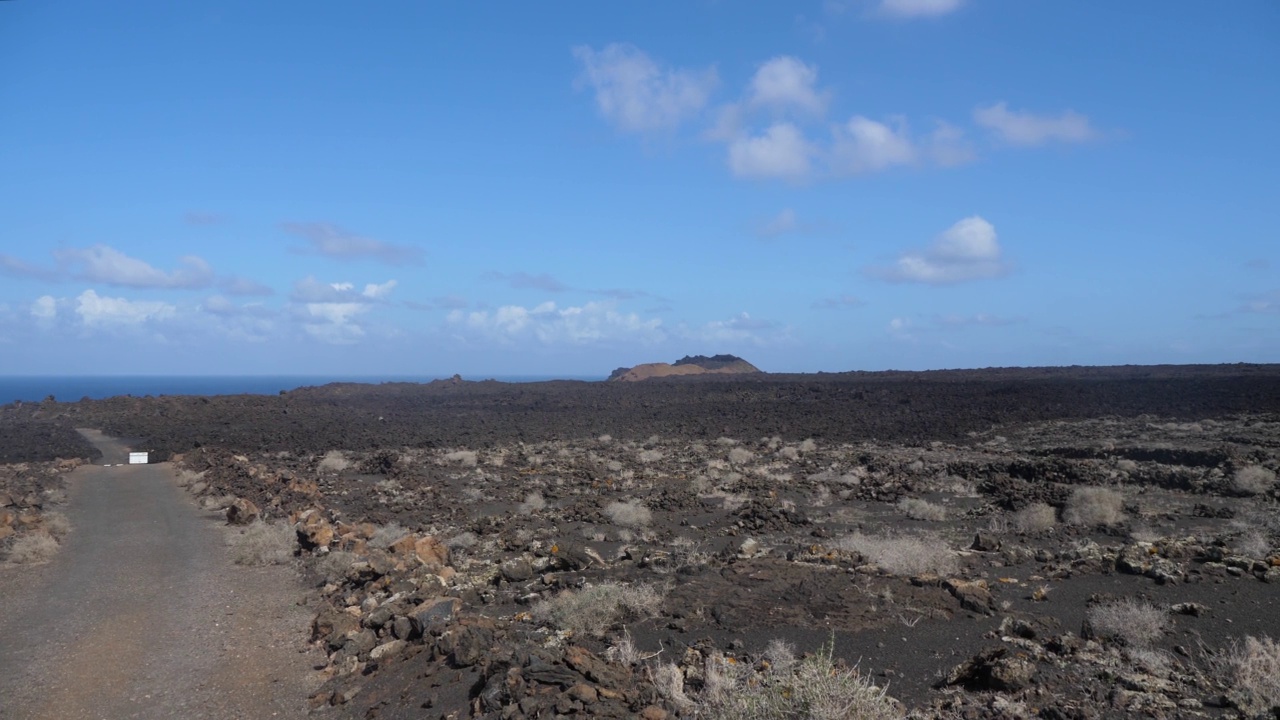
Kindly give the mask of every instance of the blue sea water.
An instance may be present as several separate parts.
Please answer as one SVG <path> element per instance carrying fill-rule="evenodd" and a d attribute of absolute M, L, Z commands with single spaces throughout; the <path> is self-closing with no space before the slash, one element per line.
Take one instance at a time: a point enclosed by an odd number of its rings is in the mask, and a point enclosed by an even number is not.
<path fill-rule="evenodd" d="M 439 378 L 435 376 L 0 376 L 0 405 L 18 401 L 29 402 L 40 401 L 51 395 L 60 401 L 74 402 L 83 398 L 99 399 L 123 395 L 143 396 L 176 395 L 272 394 L 307 386 L 316 386 L 334 382 L 380 383 L 385 382 L 429 382 Z M 505 382 L 533 382 L 562 379 L 597 381 L 604 377 L 507 376 L 463 377 L 468 380 L 494 379 Z"/>

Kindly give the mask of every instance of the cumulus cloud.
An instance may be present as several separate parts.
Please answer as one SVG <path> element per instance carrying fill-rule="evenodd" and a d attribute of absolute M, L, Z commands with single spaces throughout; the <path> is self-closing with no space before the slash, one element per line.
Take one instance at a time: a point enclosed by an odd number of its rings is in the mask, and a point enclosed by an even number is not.
<path fill-rule="evenodd" d="M 572 51 L 582 69 L 577 83 L 579 87 L 589 86 L 594 92 L 600 114 L 623 131 L 640 133 L 673 128 L 701 112 L 718 82 L 715 68 L 695 71 L 664 68 L 637 47 L 627 44 L 611 44 L 598 51 L 588 46 L 577 46 Z"/>
<path fill-rule="evenodd" d="M 773 322 L 753 317 L 745 311 L 728 319 L 711 321 L 699 327 L 686 331 L 686 335 L 691 339 L 706 342 L 726 345 L 741 344 L 766 345 L 778 334 L 779 327 Z"/>
<path fill-rule="evenodd" d="M 308 247 L 292 248 L 295 252 L 345 260 L 368 259 L 394 265 L 421 264 L 424 251 L 414 246 L 394 244 L 371 238 L 360 236 L 328 223 L 306 222 L 289 222 L 281 225 L 285 232 L 300 237 L 309 243 Z"/>
<path fill-rule="evenodd" d="M 296 282 L 290 297 L 295 317 L 300 319 L 303 329 L 307 334 L 323 342 L 334 344 L 351 344 L 357 342 L 365 336 L 365 329 L 358 320 L 376 305 L 385 302 L 397 284 L 393 279 L 380 284 L 374 283 L 366 284 L 362 290 L 357 290 L 355 284 L 349 282 L 325 283 L 311 276 Z"/>
<path fill-rule="evenodd" d="M 928 157 L 934 164 L 944 167 L 953 167 L 969 163 L 977 159 L 977 153 L 972 144 L 966 136 L 963 130 L 943 121 L 937 121 L 934 132 L 929 135 L 925 142 L 925 151 Z"/>
<path fill-rule="evenodd" d="M 892 166 L 910 164 L 916 161 L 917 151 L 910 138 L 905 123 L 899 119 L 894 121 L 894 127 L 860 116 L 854 116 L 846 123 L 834 129 L 834 143 L 832 149 L 832 164 L 836 172 L 846 174 L 860 174 L 884 170 Z"/>
<path fill-rule="evenodd" d="M 167 288 L 172 289 L 200 289 L 209 287 L 213 283 L 214 274 L 210 265 L 204 260 L 196 256 L 186 256 L 180 259 L 180 267 L 171 271 L 163 271 L 139 259 L 128 256 L 106 245 L 98 244 L 88 248 L 55 250 L 53 254 L 60 267 L 77 279 L 116 286 L 145 289 Z"/>
<path fill-rule="evenodd" d="M 826 309 L 830 310 L 848 308 L 854 308 L 864 306 L 866 302 L 855 296 L 846 294 L 837 296 L 821 298 L 813 303 L 812 307 L 816 309 Z"/>
<path fill-rule="evenodd" d="M 588 302 L 581 306 L 559 307 L 553 302 L 546 302 L 532 308 L 515 305 L 502 306 L 495 310 L 451 311 L 447 317 L 447 323 L 455 332 L 508 344 L 520 341 L 534 341 L 543 345 L 590 345 L 611 342 L 657 343 L 666 337 L 660 318 L 645 319 L 635 313 L 620 313 L 611 302 Z"/>
<path fill-rule="evenodd" d="M 815 153 L 815 149 L 805 138 L 799 128 L 790 123 L 782 122 L 770 126 L 763 135 L 752 137 L 740 137 L 729 144 L 729 166 L 735 176 L 750 178 L 779 178 L 799 180 L 809 176 L 811 169 L 811 158 Z"/>
<path fill-rule="evenodd" d="M 1028 112 L 1010 111 L 1004 101 L 989 106 L 976 108 L 972 114 L 977 124 L 990 130 L 1005 143 L 1018 146 L 1037 146 L 1053 141 L 1068 143 L 1080 143 L 1095 139 L 1098 135 L 1087 117 L 1070 110 L 1056 116 L 1038 115 Z"/>
<path fill-rule="evenodd" d="M 164 320 L 174 317 L 177 309 L 173 305 L 159 301 L 132 301 L 124 298 L 100 296 L 92 288 L 80 294 L 76 299 L 75 312 L 86 327 L 115 327 L 138 326 L 146 322 Z"/>
<path fill-rule="evenodd" d="M 816 90 L 817 68 L 790 56 L 778 56 L 761 65 L 751 80 L 749 92 L 749 104 L 758 107 L 767 107 L 776 110 L 798 109 L 813 115 L 821 115 L 825 110 L 829 94 Z"/>
<path fill-rule="evenodd" d="M 1004 259 L 994 226 L 980 216 L 973 216 L 959 221 L 945 231 L 925 250 L 905 252 L 891 267 L 869 269 L 871 274 L 893 282 L 911 282 L 941 285 L 999 277 L 1007 273 L 1010 267 Z"/>
<path fill-rule="evenodd" d="M 507 273 L 493 272 L 486 274 L 488 278 L 505 282 L 510 287 L 514 289 L 531 289 L 558 293 L 571 289 L 555 278 L 545 273 L 534 274 L 523 272 Z"/>
<path fill-rule="evenodd" d="M 45 323 L 51 322 L 57 317 L 58 311 L 58 303 L 56 299 L 51 296 L 46 295 L 38 298 L 33 302 L 30 310 L 31 314 L 38 322 Z"/>
<path fill-rule="evenodd" d="M 934 17 L 948 14 L 958 9 L 962 4 L 962 0 L 881 0 L 879 7 L 882 13 L 899 18 L 911 18 Z"/>

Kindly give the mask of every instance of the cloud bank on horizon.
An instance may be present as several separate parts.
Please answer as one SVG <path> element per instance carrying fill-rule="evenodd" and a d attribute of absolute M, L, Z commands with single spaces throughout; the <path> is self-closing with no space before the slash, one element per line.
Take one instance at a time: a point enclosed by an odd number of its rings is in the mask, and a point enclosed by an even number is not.
<path fill-rule="evenodd" d="M 883 0 L 574 8 L 572 22 L 520 5 L 501 12 L 393 1 L 353 16 L 336 8 L 312 7 L 304 34 L 287 9 L 236 0 L 218 11 L 146 1 L 113 10 L 82 0 L 68 3 L 5 3 L 0 24 L 14 29 L 2 55 L 18 82 L 3 89 L 6 171 L 0 178 L 0 374 L 95 373 L 604 375 L 612 367 L 695 354 L 737 353 L 766 370 L 788 371 L 1017 365 L 1280 361 L 1280 216 L 1273 209 L 1280 154 L 1269 119 L 1279 114 L 1280 7 L 1258 0 L 1224 9 L 1180 1 L 1154 13 L 1121 5 L 1041 6 L 972 0 Z"/>

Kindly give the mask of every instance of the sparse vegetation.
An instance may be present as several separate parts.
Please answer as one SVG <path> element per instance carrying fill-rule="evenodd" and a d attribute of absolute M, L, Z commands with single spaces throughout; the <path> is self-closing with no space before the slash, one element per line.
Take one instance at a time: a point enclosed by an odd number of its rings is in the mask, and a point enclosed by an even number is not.
<path fill-rule="evenodd" d="M 1099 487 L 1079 487 L 1074 490 L 1067 503 L 1063 517 L 1067 523 L 1080 526 L 1116 525 L 1124 520 L 1124 496 L 1115 490 Z"/>
<path fill-rule="evenodd" d="M 1232 479 L 1233 488 L 1239 493 L 1246 495 L 1255 495 L 1267 493 L 1276 484 L 1276 472 L 1258 465 L 1251 465 L 1240 469 L 1235 472 Z"/>
<path fill-rule="evenodd" d="M 35 564 L 49 561 L 55 555 L 59 548 L 59 544 L 55 538 L 46 532 L 35 532 L 16 538 L 10 547 L 7 558 L 10 563 L 19 564 Z"/>
<path fill-rule="evenodd" d="M 385 549 L 408 534 L 408 531 L 398 523 L 392 522 L 378 528 L 368 542 L 369 546 L 374 548 Z"/>
<path fill-rule="evenodd" d="M 446 463 L 457 464 L 466 467 L 475 467 L 478 463 L 478 457 L 476 451 L 466 450 L 457 450 L 445 454 L 443 458 Z"/>
<path fill-rule="evenodd" d="M 1280 708 L 1280 642 L 1265 636 L 1260 638 L 1249 636 L 1234 642 L 1220 655 L 1216 664 L 1225 670 L 1230 679 L 1230 697 L 1241 709 L 1250 714 L 1261 716 Z"/>
<path fill-rule="evenodd" d="M 354 563 L 359 560 L 359 556 L 354 553 L 343 551 L 332 551 L 320 557 L 315 566 L 316 572 L 328 582 L 337 582 L 342 580 Z"/>
<path fill-rule="evenodd" d="M 1044 503 L 1033 503 L 1012 514 L 1011 521 L 1013 529 L 1020 533 L 1037 533 L 1051 529 L 1056 523 L 1056 513 L 1053 507 Z"/>
<path fill-rule="evenodd" d="M 352 464 L 341 450 L 331 450 L 324 455 L 318 465 L 318 471 L 323 472 L 341 472 L 350 468 Z"/>
<path fill-rule="evenodd" d="M 958 559 L 940 538 L 926 536 L 885 534 L 881 535 L 870 535 L 859 532 L 845 537 L 836 544 L 839 549 L 858 553 L 887 572 L 895 575 L 914 576 L 926 574 L 949 575 L 958 570 Z"/>
<path fill-rule="evenodd" d="M 728 452 L 728 459 L 731 464 L 738 465 L 742 465 L 751 462 L 754 458 L 754 454 L 745 448 L 735 447 Z"/>
<path fill-rule="evenodd" d="M 547 503 L 541 493 L 534 491 L 527 494 L 517 510 L 519 514 L 526 515 L 545 509 Z"/>
<path fill-rule="evenodd" d="M 1167 613 L 1148 602 L 1129 598 L 1101 603 L 1093 606 L 1087 611 L 1086 618 L 1094 633 L 1099 636 L 1120 639 L 1130 647 L 1141 648 L 1148 647 L 1162 635 L 1168 624 Z"/>
<path fill-rule="evenodd" d="M 664 456 L 662 452 L 652 449 L 647 449 L 641 451 L 638 455 L 638 459 L 641 463 L 646 464 L 657 462 L 663 459 Z"/>
<path fill-rule="evenodd" d="M 231 541 L 233 561 L 237 564 L 249 566 L 260 566 L 284 564 L 292 560 L 297 545 L 295 530 L 285 523 L 270 523 L 259 520 L 255 520 L 234 536 Z"/>
<path fill-rule="evenodd" d="M 588 586 L 579 591 L 567 590 L 548 600 L 541 601 L 531 610 L 534 618 L 555 628 L 577 634 L 601 637 L 617 622 L 651 616 L 660 608 L 664 595 L 658 588 L 648 584 L 628 585 L 606 582 Z"/>
<path fill-rule="evenodd" d="M 648 525 L 652 520 L 652 512 L 638 500 L 630 500 L 623 502 L 613 502 L 606 506 L 604 512 L 615 524 L 627 527 L 640 528 Z"/>
<path fill-rule="evenodd" d="M 45 530 L 57 540 L 61 542 L 70 534 L 72 527 L 70 520 L 64 513 L 57 511 L 52 511 L 44 514 L 43 521 Z"/>
<path fill-rule="evenodd" d="M 946 520 L 948 514 L 946 508 L 919 498 L 904 498 L 897 504 L 898 510 L 909 518 L 916 520 L 939 522 Z"/>

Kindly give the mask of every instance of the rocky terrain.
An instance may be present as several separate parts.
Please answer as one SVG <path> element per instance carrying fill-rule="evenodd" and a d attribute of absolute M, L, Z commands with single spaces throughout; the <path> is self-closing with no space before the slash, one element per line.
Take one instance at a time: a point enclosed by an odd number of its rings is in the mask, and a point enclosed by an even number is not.
<path fill-rule="evenodd" d="M 340 717 L 919 717 L 926 718 L 1275 717 L 1280 699 L 1280 367 L 1112 368 L 909 374 L 674 378 L 641 383 L 434 383 L 429 386 L 328 386 L 263 398 L 139 398 L 3 409 L 0 422 L 56 427 L 92 424 L 172 456 L 187 491 L 241 528 L 244 561 L 296 564 L 314 587 L 311 640 L 327 654 L 326 682 L 310 703 L 314 715 Z"/>

